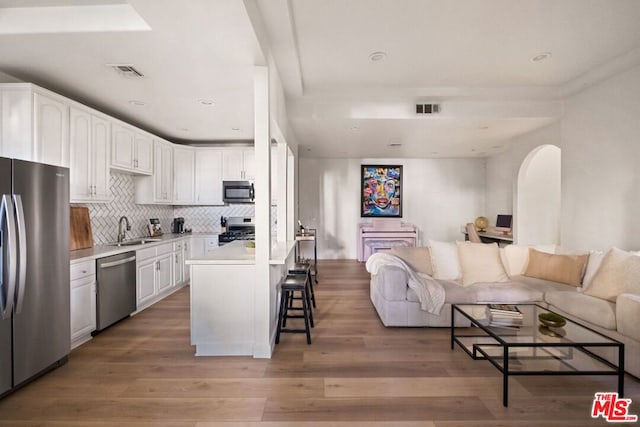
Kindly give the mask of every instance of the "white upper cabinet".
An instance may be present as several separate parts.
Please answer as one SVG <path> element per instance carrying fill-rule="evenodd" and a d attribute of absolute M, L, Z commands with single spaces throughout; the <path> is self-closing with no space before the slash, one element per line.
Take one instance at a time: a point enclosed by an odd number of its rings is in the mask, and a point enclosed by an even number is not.
<path fill-rule="evenodd" d="M 153 171 L 153 141 L 151 137 L 138 132 L 133 128 L 119 124 L 113 122 L 112 127 L 112 140 L 111 167 L 118 170 L 140 174 L 151 175 Z"/>
<path fill-rule="evenodd" d="M 69 167 L 69 106 L 65 103 L 36 92 L 34 95 L 34 125 L 35 161 L 48 164 Z"/>
<path fill-rule="evenodd" d="M 192 204 L 195 200 L 195 149 L 188 147 L 182 147 L 175 145 L 174 150 L 174 204 Z"/>
<path fill-rule="evenodd" d="M 152 176 L 140 176 L 135 178 L 135 202 L 141 204 L 168 204 L 173 202 L 173 145 L 167 141 L 157 139 L 153 141 L 153 148 L 155 167 L 154 172 Z"/>
<path fill-rule="evenodd" d="M 2 156 L 66 167 L 69 167 L 69 106 L 65 99 L 51 92 L 30 84 L 0 84 L 0 155 Z"/>
<path fill-rule="evenodd" d="M 196 197 L 195 204 L 216 205 L 222 205 L 222 164 L 223 152 L 216 149 L 207 149 L 203 148 L 196 151 L 195 166 L 195 187 Z"/>
<path fill-rule="evenodd" d="M 243 148 L 241 149 L 223 149 L 223 172 L 222 174 L 223 180 L 251 180 L 255 179 L 255 152 L 253 148 Z"/>
<path fill-rule="evenodd" d="M 109 181 L 109 158 L 110 124 L 107 120 L 93 115 L 88 111 L 71 107 L 70 112 L 70 202 L 106 202 L 110 200 Z"/>

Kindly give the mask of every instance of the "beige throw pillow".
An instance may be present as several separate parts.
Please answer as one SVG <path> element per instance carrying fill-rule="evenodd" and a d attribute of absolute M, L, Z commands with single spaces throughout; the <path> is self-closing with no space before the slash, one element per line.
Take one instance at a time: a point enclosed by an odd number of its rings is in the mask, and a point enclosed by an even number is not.
<path fill-rule="evenodd" d="M 440 280 L 458 280 L 460 277 L 460 269 L 456 243 L 452 242 L 445 242 L 430 240 L 429 241 L 431 263 L 433 270 L 433 278 Z"/>
<path fill-rule="evenodd" d="M 608 300 L 615 302 L 617 296 L 622 293 L 640 293 L 640 258 L 631 253 L 615 248 L 608 251 L 603 260 L 589 287 L 583 291 L 585 294 Z"/>
<path fill-rule="evenodd" d="M 525 276 L 547 280 L 566 284 L 580 288 L 582 278 L 586 263 L 588 259 L 588 254 L 580 255 L 561 255 L 542 252 L 530 248 L 529 253 L 529 260 L 524 275 Z"/>
<path fill-rule="evenodd" d="M 494 243 L 489 244 L 466 242 L 457 242 L 457 246 L 462 276 L 462 284 L 465 286 L 475 283 L 488 282 L 505 282 L 509 280 L 503 265 L 500 254 L 499 247 Z"/>
<path fill-rule="evenodd" d="M 433 271 L 431 263 L 430 252 L 428 247 L 393 247 L 387 252 L 400 258 L 414 270 L 417 272 L 426 274 L 433 277 Z"/>

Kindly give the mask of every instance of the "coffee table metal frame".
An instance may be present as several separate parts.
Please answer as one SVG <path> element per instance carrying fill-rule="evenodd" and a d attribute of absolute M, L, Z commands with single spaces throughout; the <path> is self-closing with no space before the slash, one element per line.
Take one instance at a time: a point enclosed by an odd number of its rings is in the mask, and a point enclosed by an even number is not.
<path fill-rule="evenodd" d="M 475 360 L 486 359 L 503 374 L 503 406 L 508 407 L 508 384 L 509 376 L 554 375 L 616 375 L 618 379 L 618 395 L 622 398 L 624 390 L 624 344 L 570 319 L 566 320 L 604 338 L 605 342 L 534 342 L 533 338 L 528 342 L 509 342 L 493 329 L 485 324 L 481 320 L 466 312 L 463 308 L 471 306 L 486 307 L 487 304 L 451 304 L 451 347 L 453 351 L 455 342 Z M 569 362 L 573 357 L 573 351 L 578 350 L 610 368 L 610 370 L 577 370 L 559 371 L 537 370 L 510 370 L 509 359 L 521 359 L 521 357 L 509 357 L 509 350 L 515 348 L 532 348 L 533 354 L 529 359 L 542 360 L 546 359 L 558 361 L 569 367 L 574 368 Z M 456 312 L 463 316 L 487 336 L 477 334 L 469 335 L 462 335 L 456 334 L 455 317 Z M 618 354 L 618 362 L 617 366 L 592 352 L 587 347 L 602 347 L 617 348 Z M 473 343 L 471 351 L 463 342 L 462 338 L 483 338 L 487 338 L 487 342 Z M 565 348 L 569 351 L 563 356 L 555 355 L 543 349 L 552 347 L 557 348 Z M 489 355 L 490 349 L 503 348 L 500 356 Z M 540 309 L 549 312 L 553 312 L 537 304 L 515 304 L 519 306 L 536 306 Z M 546 355 L 537 355 L 537 349 L 541 349 Z M 514 331 L 502 335 L 506 336 L 514 336 Z"/>

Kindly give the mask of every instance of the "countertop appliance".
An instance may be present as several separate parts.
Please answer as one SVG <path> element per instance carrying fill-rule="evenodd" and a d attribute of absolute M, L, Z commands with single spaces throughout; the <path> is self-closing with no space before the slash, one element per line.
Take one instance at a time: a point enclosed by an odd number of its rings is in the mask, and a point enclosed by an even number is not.
<path fill-rule="evenodd" d="M 70 347 L 70 287 L 69 240 L 70 235 L 69 180 L 69 170 L 65 168 L 0 157 L 0 278 L 0 396 L 5 395 L 40 375 L 66 362 Z"/>
<path fill-rule="evenodd" d="M 97 297 L 96 304 L 97 324 L 96 331 L 100 331 L 122 319 L 127 317 L 136 310 L 136 256 L 135 251 L 120 254 L 102 258 L 96 260 L 97 282 Z"/>
<path fill-rule="evenodd" d="M 254 203 L 255 195 L 254 184 L 250 181 L 223 181 L 223 202 L 228 203 Z"/>
<path fill-rule="evenodd" d="M 183 217 L 177 217 L 173 219 L 172 226 L 172 233 L 174 233 L 181 234 L 185 232 L 184 223 L 185 221 Z"/>
<path fill-rule="evenodd" d="M 226 222 L 227 226 L 227 231 L 219 234 L 218 237 L 218 243 L 220 247 L 227 243 L 237 240 L 255 240 L 255 223 L 253 217 L 229 217 Z"/>

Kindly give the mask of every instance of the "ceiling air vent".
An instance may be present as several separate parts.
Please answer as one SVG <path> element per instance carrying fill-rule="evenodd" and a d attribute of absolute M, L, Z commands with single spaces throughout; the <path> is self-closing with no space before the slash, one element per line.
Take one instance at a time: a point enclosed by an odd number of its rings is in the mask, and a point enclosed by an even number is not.
<path fill-rule="evenodd" d="M 113 69 L 121 75 L 125 77 L 136 78 L 141 78 L 145 76 L 139 71 L 131 64 L 106 64 Z"/>
<path fill-rule="evenodd" d="M 440 104 L 424 103 L 418 103 L 420 104 L 416 104 L 416 114 L 428 115 L 429 114 L 436 114 L 440 112 Z"/>

